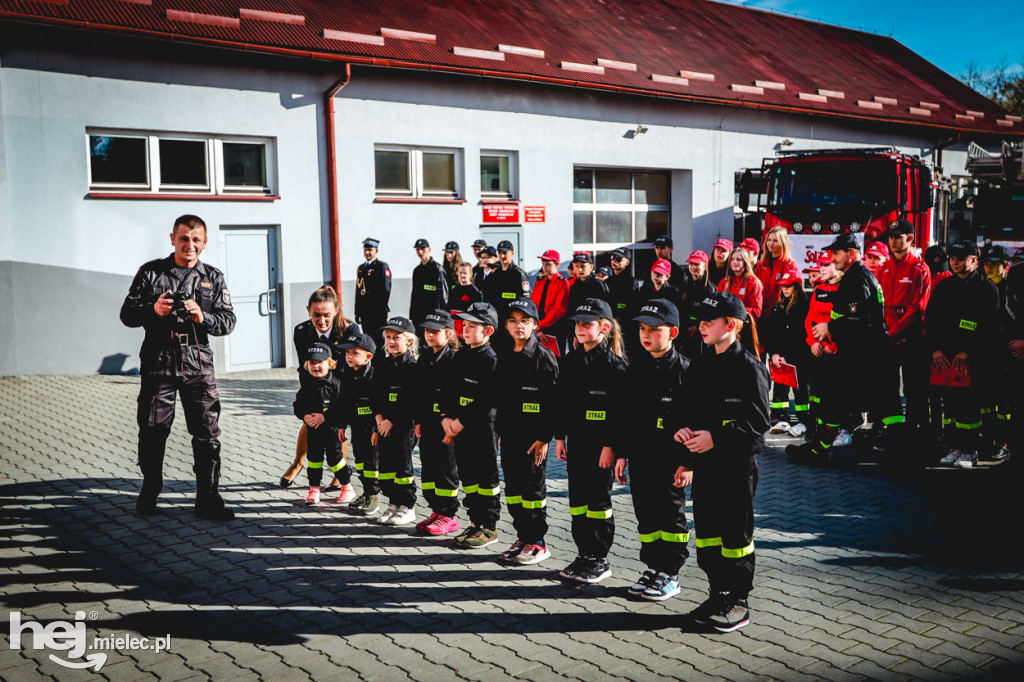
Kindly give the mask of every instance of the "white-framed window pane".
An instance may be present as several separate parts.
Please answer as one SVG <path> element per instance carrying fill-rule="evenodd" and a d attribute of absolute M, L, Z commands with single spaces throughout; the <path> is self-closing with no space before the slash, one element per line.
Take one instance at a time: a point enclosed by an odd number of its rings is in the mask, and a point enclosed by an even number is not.
<path fill-rule="evenodd" d="M 594 238 L 593 229 L 593 213 L 589 211 L 574 211 L 574 242 L 579 243 L 592 243 Z"/>
<path fill-rule="evenodd" d="M 375 151 L 375 167 L 376 189 L 381 190 L 388 190 L 411 191 L 410 182 L 410 153 L 405 151 Z"/>
<path fill-rule="evenodd" d="M 480 188 L 481 192 L 510 193 L 510 176 L 509 157 L 502 156 L 480 155 L 480 169 L 481 181 Z"/>
<path fill-rule="evenodd" d="M 632 213 L 628 211 L 597 211 L 597 243 L 618 243 L 631 241 L 631 227 Z"/>
<path fill-rule="evenodd" d="M 596 187 L 596 203 L 608 203 L 625 204 L 632 203 L 630 180 L 631 173 L 627 171 L 595 171 Z"/>
<path fill-rule="evenodd" d="M 589 170 L 582 170 L 576 169 L 574 172 L 574 182 L 573 201 L 576 203 L 593 203 L 593 173 Z"/>
<path fill-rule="evenodd" d="M 149 181 L 147 149 L 147 142 L 145 138 L 124 137 L 100 135 L 89 135 L 91 180 L 95 184 L 120 184 L 147 185 Z"/>
<path fill-rule="evenodd" d="M 228 186 L 254 188 L 264 188 L 267 184 L 266 161 L 266 145 L 257 143 L 235 143 L 223 142 L 224 184 Z"/>
<path fill-rule="evenodd" d="M 661 173 L 635 173 L 635 203 L 642 204 L 667 205 L 669 201 L 668 175 Z"/>
<path fill-rule="evenodd" d="M 422 156 L 423 174 L 423 191 L 428 192 L 442 192 L 455 194 L 456 190 L 455 175 L 455 154 L 445 153 L 423 152 Z"/>
<path fill-rule="evenodd" d="M 179 185 L 208 186 L 207 152 L 207 143 L 202 140 L 172 140 L 160 139 L 159 144 L 161 183 L 165 185 Z"/>
<path fill-rule="evenodd" d="M 636 232 L 634 241 L 639 242 L 653 242 L 658 236 L 668 235 L 669 227 L 669 211 L 650 211 L 646 212 L 638 211 L 636 214 Z"/>

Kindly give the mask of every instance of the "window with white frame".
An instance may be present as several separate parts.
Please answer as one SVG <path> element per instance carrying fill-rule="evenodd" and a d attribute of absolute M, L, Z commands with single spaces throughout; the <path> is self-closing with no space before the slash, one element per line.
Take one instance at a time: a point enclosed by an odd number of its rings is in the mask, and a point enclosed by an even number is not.
<path fill-rule="evenodd" d="M 482 199 L 515 199 L 517 195 L 517 153 L 509 151 L 499 151 L 481 150 L 480 155 L 480 190 Z"/>
<path fill-rule="evenodd" d="M 230 195 L 269 195 L 275 193 L 275 149 L 273 139 L 149 132 L 89 130 L 87 134 L 89 159 L 89 188 L 93 192 L 178 193 Z"/>
<path fill-rule="evenodd" d="M 377 145 L 374 150 L 375 172 L 375 193 L 378 198 L 444 199 L 460 199 L 462 195 L 462 151 L 458 149 Z"/>

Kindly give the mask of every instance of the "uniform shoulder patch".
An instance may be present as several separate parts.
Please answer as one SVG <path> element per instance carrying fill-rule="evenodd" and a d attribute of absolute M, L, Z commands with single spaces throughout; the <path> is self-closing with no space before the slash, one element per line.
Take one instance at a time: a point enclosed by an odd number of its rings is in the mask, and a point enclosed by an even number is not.
<path fill-rule="evenodd" d="M 226 288 L 224 288 L 221 295 L 222 303 L 226 306 L 231 307 L 231 298 L 229 290 Z"/>

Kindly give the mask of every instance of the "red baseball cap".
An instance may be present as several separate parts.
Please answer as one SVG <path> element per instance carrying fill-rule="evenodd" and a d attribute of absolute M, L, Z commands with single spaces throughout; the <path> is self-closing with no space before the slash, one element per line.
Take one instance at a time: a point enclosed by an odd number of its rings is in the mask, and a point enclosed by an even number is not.
<path fill-rule="evenodd" d="M 786 272 L 778 282 L 779 286 L 786 286 L 800 284 L 803 279 L 790 272 Z"/>
<path fill-rule="evenodd" d="M 537 258 L 544 260 L 548 260 L 553 261 L 556 263 L 560 263 L 560 255 L 558 251 L 552 250 L 547 250 Z"/>
<path fill-rule="evenodd" d="M 746 238 L 740 242 L 740 247 L 745 249 L 757 255 L 760 250 L 760 245 L 756 239 L 752 238 Z"/>
<path fill-rule="evenodd" d="M 715 244 L 713 248 L 722 248 L 727 251 L 731 252 L 733 249 L 733 243 L 730 239 L 720 238 Z"/>
<path fill-rule="evenodd" d="M 832 262 L 831 254 L 826 252 L 819 256 L 818 261 L 819 266 L 830 265 Z"/>
<path fill-rule="evenodd" d="M 813 272 L 820 272 L 820 263 L 816 260 L 807 267 L 801 271 L 806 274 Z"/>
<path fill-rule="evenodd" d="M 689 257 L 686 262 L 689 263 L 700 263 L 709 264 L 709 257 L 704 251 L 698 250 L 692 253 Z"/>
<path fill-rule="evenodd" d="M 671 264 L 666 259 L 657 259 L 652 266 L 651 271 L 666 275 L 671 275 Z"/>
<path fill-rule="evenodd" d="M 865 251 L 865 255 L 874 255 L 883 258 L 888 258 L 890 254 L 887 246 L 882 244 L 880 241 L 875 241 L 870 244 Z"/>

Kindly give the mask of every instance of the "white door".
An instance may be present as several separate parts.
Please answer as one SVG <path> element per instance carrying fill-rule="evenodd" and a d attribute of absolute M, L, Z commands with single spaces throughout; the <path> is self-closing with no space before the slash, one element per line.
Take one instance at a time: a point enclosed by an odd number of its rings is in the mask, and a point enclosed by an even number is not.
<path fill-rule="evenodd" d="M 278 289 L 276 235 L 274 227 L 232 227 L 222 226 L 220 231 L 224 274 L 230 291 L 237 322 L 235 329 L 225 340 L 225 371 L 237 371 L 268 368 L 280 365 L 281 349 L 280 317 L 278 313 Z"/>

